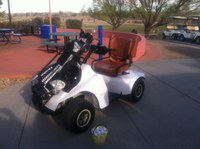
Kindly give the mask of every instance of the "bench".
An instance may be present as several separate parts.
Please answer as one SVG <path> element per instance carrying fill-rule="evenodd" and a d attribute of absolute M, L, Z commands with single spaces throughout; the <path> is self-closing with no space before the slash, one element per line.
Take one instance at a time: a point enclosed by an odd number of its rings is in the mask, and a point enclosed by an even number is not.
<path fill-rule="evenodd" d="M 43 39 L 42 44 L 46 46 L 47 50 L 47 52 L 56 52 L 54 51 L 58 52 L 58 50 L 63 48 L 64 46 L 64 44 L 60 43 L 56 43 L 58 42 L 56 41 L 60 39 L 47 39 L 48 40 L 44 40 Z M 56 49 L 54 50 L 50 49 L 49 47 L 53 47 Z"/>
<path fill-rule="evenodd" d="M 20 43 L 21 42 L 21 38 L 22 34 L 18 33 L 7 33 L 2 36 L 1 34 L 1 39 L 2 37 L 5 42 L 7 39 L 7 44 L 8 42 L 12 44 L 13 42 L 13 44 L 16 43 Z"/>
<path fill-rule="evenodd" d="M 17 38 L 14 38 L 17 40 L 14 42 L 21 42 L 21 36 L 24 36 L 22 34 L 18 33 L 14 33 L 13 36 Z"/>

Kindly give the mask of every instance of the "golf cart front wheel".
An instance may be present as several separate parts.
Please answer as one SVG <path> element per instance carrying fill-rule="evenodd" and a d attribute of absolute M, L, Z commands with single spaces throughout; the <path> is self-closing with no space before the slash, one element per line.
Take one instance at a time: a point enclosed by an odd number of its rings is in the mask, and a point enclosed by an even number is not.
<path fill-rule="evenodd" d="M 93 121 L 95 116 L 95 109 L 93 105 L 89 102 L 79 97 L 75 99 L 73 99 L 67 103 L 65 105 L 62 116 L 63 116 L 64 125 L 73 132 L 76 133 L 81 133 L 85 131 L 89 128 Z"/>
<path fill-rule="evenodd" d="M 144 79 L 143 78 L 139 78 L 135 83 L 132 89 L 131 96 L 130 97 L 130 101 L 134 102 L 138 102 L 142 97 L 145 89 Z"/>

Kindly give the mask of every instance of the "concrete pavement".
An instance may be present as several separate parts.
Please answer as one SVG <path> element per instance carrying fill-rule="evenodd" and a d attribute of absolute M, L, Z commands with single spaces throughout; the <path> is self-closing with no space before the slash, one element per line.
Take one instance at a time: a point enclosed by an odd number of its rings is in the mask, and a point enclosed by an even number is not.
<path fill-rule="evenodd" d="M 174 60 L 165 60 L 151 61 L 135 62 L 132 69 L 138 69 L 144 71 L 146 75 L 145 85 L 146 84 L 145 93 L 141 101 L 137 103 L 131 103 L 120 99 L 112 102 L 109 107 L 102 111 L 97 110 L 95 120 L 93 125 L 102 124 L 106 125 L 108 127 L 109 133 L 106 144 L 100 147 L 106 149 L 112 149 L 110 148 L 120 149 L 200 149 L 200 143 L 200 78 L 200 59 L 178 59 Z M 73 134 L 64 128 L 60 116 L 53 116 L 42 114 L 35 109 L 30 101 L 31 97 L 30 82 L 19 84 L 0 91 L 0 149 L 42 149 L 46 148 L 51 149 L 74 148 L 72 149 L 93 148 L 101 148 L 94 144 L 91 137 L 90 131 L 77 135 Z"/>

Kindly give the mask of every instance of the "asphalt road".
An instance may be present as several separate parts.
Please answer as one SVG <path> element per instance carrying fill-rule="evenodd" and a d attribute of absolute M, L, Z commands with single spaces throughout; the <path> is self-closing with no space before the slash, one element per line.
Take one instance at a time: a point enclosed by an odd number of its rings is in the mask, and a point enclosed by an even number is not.
<path fill-rule="evenodd" d="M 183 42 L 176 40 L 164 39 L 166 40 L 148 40 L 148 43 L 153 44 L 153 45 L 161 50 L 161 59 L 193 59 L 200 58 L 200 45 L 193 43 L 189 41 L 187 42 Z"/>

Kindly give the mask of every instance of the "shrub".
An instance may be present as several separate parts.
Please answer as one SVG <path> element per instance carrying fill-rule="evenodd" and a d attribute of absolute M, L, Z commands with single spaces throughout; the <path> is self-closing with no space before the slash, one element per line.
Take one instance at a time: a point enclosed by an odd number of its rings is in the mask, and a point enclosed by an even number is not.
<path fill-rule="evenodd" d="M 60 27 L 61 25 L 61 21 L 59 17 L 52 17 L 52 24 L 56 26 L 56 27 Z M 45 18 L 44 20 L 44 24 L 49 24 L 49 18 Z"/>
<path fill-rule="evenodd" d="M 41 17 L 37 17 L 33 19 L 32 22 L 34 25 L 40 25 L 44 24 L 43 19 Z"/>
<path fill-rule="evenodd" d="M 52 17 L 52 25 L 53 23 L 56 27 L 60 27 L 61 26 L 61 22 L 60 17 Z"/>
<path fill-rule="evenodd" d="M 33 23 L 30 21 L 15 21 L 17 22 L 12 22 L 11 26 L 9 23 L 10 22 L 1 22 L 0 24 L 0 28 L 15 28 L 16 32 L 20 31 L 24 26 L 22 25 L 30 25 Z"/>
<path fill-rule="evenodd" d="M 77 29 L 81 29 L 82 27 L 82 20 L 75 20 L 69 19 L 67 20 L 66 21 L 66 27 L 68 28 Z"/>

